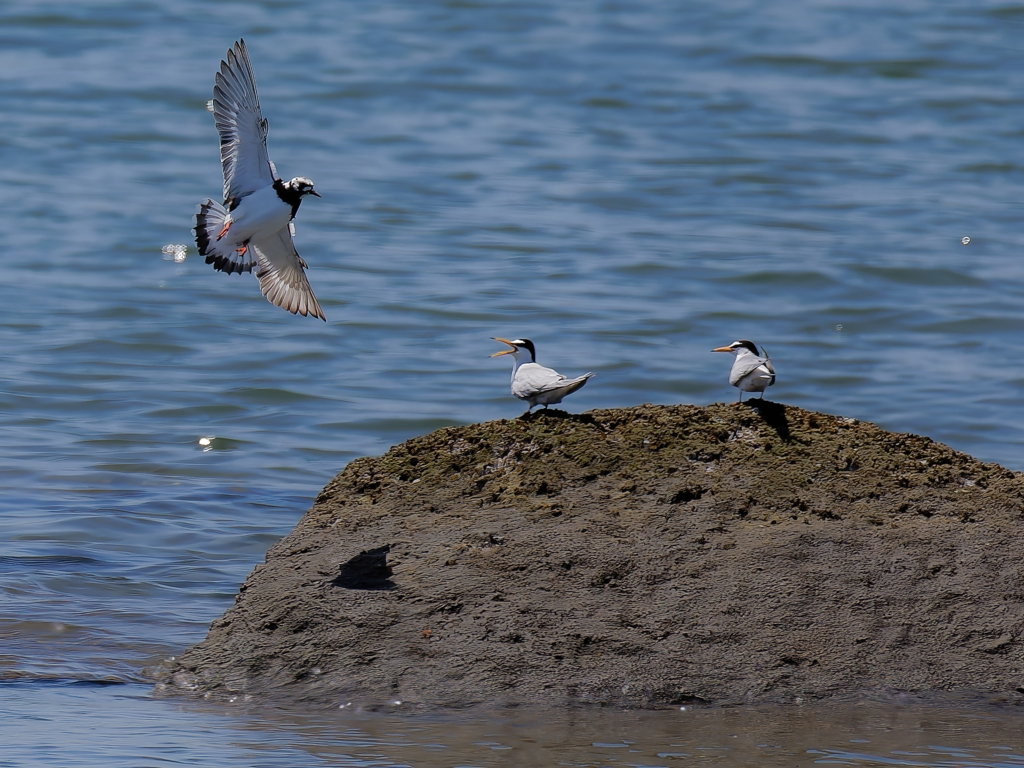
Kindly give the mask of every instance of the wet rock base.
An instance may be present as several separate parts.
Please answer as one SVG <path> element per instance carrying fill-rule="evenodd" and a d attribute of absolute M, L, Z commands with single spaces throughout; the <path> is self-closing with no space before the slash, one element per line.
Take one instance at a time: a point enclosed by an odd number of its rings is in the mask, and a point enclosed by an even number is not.
<path fill-rule="evenodd" d="M 481 703 L 585 703 L 640 707 L 789 702 L 855 694 L 971 692 L 1014 704 L 1024 699 L 1024 486 L 1021 476 L 919 436 L 887 433 L 873 425 L 770 402 L 705 406 L 645 406 L 572 415 L 553 410 L 514 420 L 443 429 L 395 447 L 382 457 L 355 460 L 328 484 L 291 534 L 274 546 L 241 587 L 235 603 L 166 674 L 166 687 L 216 696 L 282 696 L 335 706 L 349 701 L 459 706 Z"/>

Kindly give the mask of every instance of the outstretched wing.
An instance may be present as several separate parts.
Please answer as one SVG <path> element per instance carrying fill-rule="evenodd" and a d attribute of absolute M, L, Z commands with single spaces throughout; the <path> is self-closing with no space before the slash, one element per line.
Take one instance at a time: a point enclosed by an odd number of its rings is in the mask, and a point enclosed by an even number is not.
<path fill-rule="evenodd" d="M 290 223 L 270 237 L 251 241 L 250 245 L 257 253 L 257 266 L 256 275 L 259 279 L 262 292 L 270 302 L 294 314 L 311 315 L 327 321 L 312 291 L 304 271 L 307 266 L 294 248 Z"/>
<path fill-rule="evenodd" d="M 220 137 L 221 156 L 224 179 L 224 201 L 230 211 L 242 197 L 273 183 L 276 173 L 267 153 L 266 141 L 269 125 L 262 116 L 253 72 L 244 41 L 240 39 L 227 54 L 216 77 L 214 91 L 213 112 Z"/>

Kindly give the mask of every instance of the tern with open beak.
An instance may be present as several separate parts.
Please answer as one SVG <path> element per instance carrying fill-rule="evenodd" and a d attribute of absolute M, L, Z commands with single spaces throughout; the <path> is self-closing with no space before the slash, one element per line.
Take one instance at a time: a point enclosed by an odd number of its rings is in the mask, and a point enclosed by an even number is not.
<path fill-rule="evenodd" d="M 550 368 L 544 367 L 536 363 L 536 355 L 534 343 L 528 339 L 516 339 L 511 341 L 495 337 L 494 340 L 509 345 L 510 349 L 495 353 L 491 357 L 506 355 L 513 355 L 514 361 L 511 382 L 511 392 L 515 397 L 528 403 L 527 414 L 537 405 L 546 406 L 558 403 L 566 396 L 580 389 L 594 374 L 589 372 L 577 378 L 569 379 Z M 529 360 L 525 361 L 520 357 L 529 354 Z"/>
<path fill-rule="evenodd" d="M 713 349 L 712 352 L 731 352 L 735 357 L 729 378 L 729 383 L 740 390 L 739 401 L 742 402 L 743 392 L 760 392 L 762 400 L 764 390 L 775 382 L 775 373 L 771 360 L 762 346 L 762 355 L 758 354 L 757 346 L 749 340 L 738 340 L 729 345 Z"/>

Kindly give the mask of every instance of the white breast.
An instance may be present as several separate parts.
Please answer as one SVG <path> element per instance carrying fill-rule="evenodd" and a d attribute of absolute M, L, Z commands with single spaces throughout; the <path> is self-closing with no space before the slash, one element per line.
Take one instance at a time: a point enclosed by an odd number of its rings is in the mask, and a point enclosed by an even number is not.
<path fill-rule="evenodd" d="M 262 188 L 243 198 L 239 204 L 229 215 L 231 223 L 230 236 L 234 242 L 241 243 L 253 239 L 261 239 L 275 234 L 288 224 L 291 218 L 291 207 L 280 198 L 272 186 Z"/>

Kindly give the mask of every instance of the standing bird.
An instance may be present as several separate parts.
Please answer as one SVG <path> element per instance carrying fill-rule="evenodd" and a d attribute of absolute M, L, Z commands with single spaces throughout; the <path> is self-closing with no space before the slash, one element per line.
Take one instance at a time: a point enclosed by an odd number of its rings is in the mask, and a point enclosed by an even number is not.
<path fill-rule="evenodd" d="M 762 348 L 763 356 L 759 356 L 756 345 L 748 340 L 738 340 L 729 345 L 713 349 L 712 352 L 730 352 L 734 354 L 735 358 L 730 374 L 729 383 L 740 390 L 739 401 L 742 402 L 743 392 L 760 392 L 762 400 L 764 390 L 775 382 L 775 371 L 766 351 Z"/>
<path fill-rule="evenodd" d="M 527 414 L 537 405 L 543 405 L 546 409 L 549 404 L 559 404 L 563 398 L 581 388 L 594 374 L 589 372 L 577 378 L 568 379 L 554 370 L 537 364 L 535 358 L 535 348 L 533 342 L 528 339 L 518 339 L 511 341 L 499 337 L 493 340 L 509 345 L 511 349 L 495 353 L 491 357 L 511 354 L 515 361 L 513 368 L 511 382 L 511 392 L 516 398 L 527 401 L 529 405 Z M 528 351 L 530 358 L 529 362 L 521 362 L 520 355 Z"/>
<path fill-rule="evenodd" d="M 294 314 L 310 315 L 326 320 L 303 271 L 307 266 L 294 247 L 292 221 L 305 195 L 319 196 L 309 179 L 300 176 L 283 183 L 269 158 L 266 143 L 269 123 L 262 117 L 253 72 L 244 41 L 240 39 L 228 53 L 216 76 L 212 109 L 219 134 L 224 186 L 224 205 L 208 199 L 198 207 L 194 231 L 198 250 L 215 269 L 229 274 L 256 271 L 262 292 L 270 302 Z"/>

